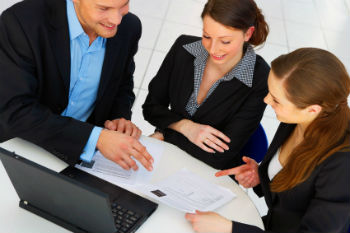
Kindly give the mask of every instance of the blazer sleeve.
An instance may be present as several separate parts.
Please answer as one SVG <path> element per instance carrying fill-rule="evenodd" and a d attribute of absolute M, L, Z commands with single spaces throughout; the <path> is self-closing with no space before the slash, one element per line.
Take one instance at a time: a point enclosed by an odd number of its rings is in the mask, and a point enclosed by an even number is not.
<path fill-rule="evenodd" d="M 308 232 L 312 231 L 317 232 L 340 232 L 339 227 L 344 225 L 344 223 L 349 223 L 350 213 L 350 152 L 339 153 L 339 152 L 326 159 L 323 163 L 324 165 L 318 175 L 315 185 L 315 192 L 312 198 L 300 225 L 300 232 Z"/>
<path fill-rule="evenodd" d="M 203 150 L 191 142 L 183 135 L 173 130 L 169 129 L 165 129 L 165 140 L 174 144 L 181 148 L 183 150 L 213 167 L 217 169 L 226 169 L 238 165 L 241 161 L 241 156 L 239 153 L 242 148 L 248 140 L 249 138 L 257 128 L 263 115 L 266 105 L 263 100 L 268 91 L 266 82 L 269 70 L 269 66 L 267 66 L 257 73 L 255 78 L 260 79 L 256 86 L 254 91 L 252 91 L 240 108 L 239 111 L 234 113 L 230 116 L 227 124 L 223 126 L 223 129 L 218 129 L 221 131 L 231 139 L 231 141 L 228 145 L 230 149 L 222 153 L 216 152 L 214 155 Z M 230 161 L 235 161 L 235 164 L 228 164 L 227 162 L 230 158 Z"/>
<path fill-rule="evenodd" d="M 317 232 L 342 232 L 347 231 L 349 221 L 350 213 L 350 152 L 346 152 L 340 153 L 338 152 L 324 161 L 321 169 L 317 176 L 314 186 L 314 194 L 311 198 L 308 206 L 302 219 L 301 220 L 298 233 Z M 236 222 L 233 222 L 233 233 L 257 233 L 266 232 L 275 233 L 271 231 L 264 231 L 254 226 Z"/>
<path fill-rule="evenodd" d="M 15 137 L 19 137 L 34 143 L 46 149 L 71 165 L 77 162 L 93 128 L 93 125 L 55 114 L 47 107 L 40 103 L 38 95 L 39 85 L 44 85 L 38 81 L 36 74 L 37 70 L 34 53 L 28 38 L 21 26 L 20 22 L 11 10 L 7 10 L 1 15 L 0 22 L 0 122 L 0 138 L 4 140 Z"/>
<path fill-rule="evenodd" d="M 179 49 L 179 42 L 182 37 L 179 37 L 175 42 L 166 56 L 162 63 L 160 68 L 157 73 L 150 83 L 148 87 L 149 91 L 147 96 L 145 102 L 142 107 L 145 120 L 149 122 L 153 125 L 161 129 L 165 129 L 171 124 L 178 121 L 182 120 L 184 117 L 181 115 L 174 112 L 169 109 L 170 98 L 169 94 L 170 82 L 171 73 L 173 69 L 176 52 L 177 49 Z"/>
<path fill-rule="evenodd" d="M 129 51 L 128 57 L 123 74 L 122 78 L 122 82 L 117 92 L 118 92 L 115 98 L 113 103 L 112 112 L 109 119 L 124 118 L 130 120 L 132 113 L 131 109 L 135 100 L 135 95 L 133 91 L 134 85 L 133 78 L 135 67 L 134 57 L 138 49 L 138 43 L 142 33 L 142 29 L 140 20 L 136 16 L 132 15 L 132 20 L 133 18 L 132 24 L 127 26 L 136 31 L 134 35 L 133 40 L 129 43 L 132 45 Z"/>

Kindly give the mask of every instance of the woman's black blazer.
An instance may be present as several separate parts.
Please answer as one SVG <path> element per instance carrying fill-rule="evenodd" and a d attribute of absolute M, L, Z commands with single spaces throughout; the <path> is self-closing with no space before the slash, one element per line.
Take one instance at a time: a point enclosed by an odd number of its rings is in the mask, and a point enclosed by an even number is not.
<path fill-rule="evenodd" d="M 279 127 L 264 159 L 259 167 L 259 174 L 261 184 L 253 189 L 257 194 L 264 197 L 269 209 L 268 214 L 263 218 L 266 231 L 263 231 L 257 227 L 235 222 L 233 224 L 233 233 L 259 233 L 264 232 L 277 233 L 307 233 L 311 232 L 338 233 L 347 233 L 350 222 L 350 151 L 340 152 L 336 152 L 316 167 L 309 178 L 292 189 L 278 193 L 271 192 L 269 187 L 270 181 L 267 171 L 270 161 L 278 149 L 287 139 L 295 127 L 295 125 L 281 123 Z"/>
<path fill-rule="evenodd" d="M 266 106 L 263 100 L 268 91 L 267 86 L 267 79 L 270 68 L 263 58 L 257 55 L 253 80 L 253 84 L 251 88 L 247 86 L 235 78 L 230 81 L 222 82 L 202 105 L 198 109 L 194 115 L 190 116 L 185 109 L 185 107 L 194 88 L 194 61 L 195 57 L 185 50 L 182 46 L 199 40 L 202 38 L 191 36 L 180 36 L 176 41 L 167 55 L 154 79 L 149 83 L 149 92 L 143 107 L 144 118 L 153 125 L 163 130 L 166 141 L 176 145 L 191 155 L 215 168 L 220 169 L 230 168 L 241 163 L 241 158 L 239 152 L 259 124 Z M 222 154 L 218 152 L 214 154 L 206 152 L 191 142 L 183 135 L 166 127 L 183 119 L 188 119 L 201 124 L 209 125 L 221 131 L 229 137 L 232 141 L 228 145 L 230 149 Z"/>

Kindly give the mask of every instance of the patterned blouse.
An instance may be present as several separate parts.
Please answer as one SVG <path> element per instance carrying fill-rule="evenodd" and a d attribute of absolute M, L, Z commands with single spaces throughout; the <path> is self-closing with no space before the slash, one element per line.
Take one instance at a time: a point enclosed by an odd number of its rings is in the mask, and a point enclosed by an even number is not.
<path fill-rule="evenodd" d="M 245 52 L 243 57 L 235 67 L 229 72 L 224 76 L 215 82 L 211 87 L 202 103 L 204 103 L 207 99 L 214 91 L 218 87 L 221 82 L 229 81 L 236 78 L 247 86 L 252 88 L 254 69 L 256 60 L 256 56 L 255 52 L 253 48 L 250 44 L 246 44 L 244 47 Z M 203 46 L 200 40 L 183 46 L 189 53 L 196 57 L 194 61 L 194 90 L 190 97 L 188 102 L 186 106 L 186 111 L 190 114 L 192 117 L 200 106 L 197 102 L 197 98 L 205 67 L 208 56 L 208 52 L 206 50 Z"/>

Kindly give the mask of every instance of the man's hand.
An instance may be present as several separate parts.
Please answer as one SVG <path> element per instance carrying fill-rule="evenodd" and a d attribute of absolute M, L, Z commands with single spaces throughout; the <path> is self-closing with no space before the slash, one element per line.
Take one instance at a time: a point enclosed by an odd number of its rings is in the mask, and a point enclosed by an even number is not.
<path fill-rule="evenodd" d="M 135 138 L 117 131 L 103 129 L 99 137 L 97 144 L 97 149 L 108 159 L 118 164 L 125 169 L 128 170 L 131 168 L 137 171 L 138 167 L 135 161 L 130 157 L 133 157 L 139 161 L 146 169 L 150 171 L 153 169 L 152 164 L 154 162 L 152 157 L 147 151 L 145 147 Z"/>
<path fill-rule="evenodd" d="M 225 233 L 223 232 L 230 233 L 232 232 L 232 222 L 229 220 L 216 213 L 212 212 L 204 212 L 196 211 L 196 213 L 194 214 L 186 213 L 185 217 L 191 224 L 194 231 L 203 233 L 204 232 L 209 232 L 211 233 L 216 232 Z"/>
<path fill-rule="evenodd" d="M 133 137 L 137 139 L 141 136 L 142 132 L 137 126 L 130 121 L 123 118 L 118 118 L 120 119 L 111 120 L 113 121 L 108 120 L 104 123 L 104 127 L 107 129 L 120 132 Z"/>
<path fill-rule="evenodd" d="M 219 177 L 220 176 L 231 175 L 235 175 L 235 179 L 239 182 L 239 184 L 246 188 L 256 187 L 259 183 L 260 185 L 260 180 L 258 172 L 258 165 L 256 161 L 248 157 L 244 156 L 242 159 L 246 164 L 229 169 L 220 171 L 215 174 L 215 176 Z"/>

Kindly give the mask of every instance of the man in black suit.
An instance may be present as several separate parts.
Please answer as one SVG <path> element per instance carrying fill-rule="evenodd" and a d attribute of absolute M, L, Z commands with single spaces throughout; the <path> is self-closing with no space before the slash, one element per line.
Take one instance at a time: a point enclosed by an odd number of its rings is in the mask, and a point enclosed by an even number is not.
<path fill-rule="evenodd" d="M 138 141 L 141 131 L 129 121 L 131 117 L 131 108 L 135 98 L 133 91 L 133 74 L 135 67 L 133 57 L 137 50 L 138 41 L 141 35 L 141 23 L 135 15 L 129 13 L 129 0 L 25 0 L 4 11 L 0 20 L 0 142 L 16 137 L 22 138 L 40 146 L 72 165 L 81 160 L 90 162 L 96 148 L 107 158 L 117 163 L 125 169 L 138 168 L 131 156 L 140 161 L 148 170 L 152 169 L 152 158 Z"/>

